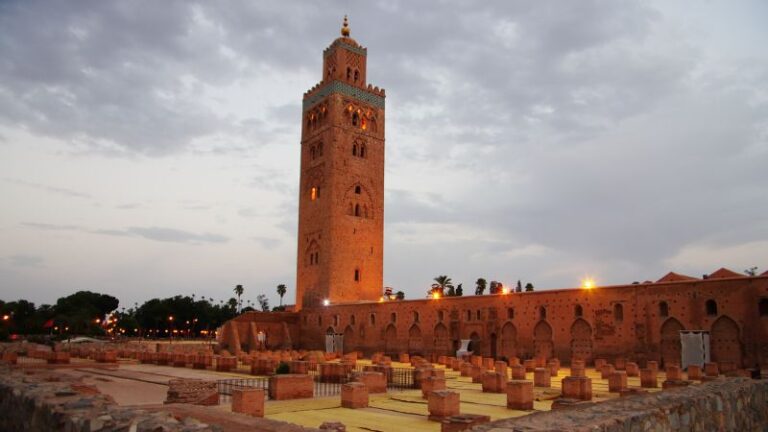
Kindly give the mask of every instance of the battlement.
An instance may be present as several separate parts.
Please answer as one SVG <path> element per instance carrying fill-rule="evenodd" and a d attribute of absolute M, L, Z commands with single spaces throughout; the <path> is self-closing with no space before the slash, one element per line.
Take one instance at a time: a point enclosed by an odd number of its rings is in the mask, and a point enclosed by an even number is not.
<path fill-rule="evenodd" d="M 340 93 L 347 96 L 382 109 L 384 108 L 384 101 L 386 94 L 384 89 L 368 84 L 366 88 L 357 87 L 338 80 L 323 80 L 304 93 L 303 99 L 303 112 L 311 108 L 321 100 L 333 93 Z"/>

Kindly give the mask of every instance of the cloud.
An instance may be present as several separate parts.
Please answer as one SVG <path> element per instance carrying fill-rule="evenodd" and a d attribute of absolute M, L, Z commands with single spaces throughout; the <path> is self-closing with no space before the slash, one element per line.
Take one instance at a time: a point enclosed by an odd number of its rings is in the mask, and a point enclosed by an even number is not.
<path fill-rule="evenodd" d="M 90 229 L 83 227 L 72 225 L 62 225 L 26 222 L 21 225 L 37 229 L 53 231 L 72 231 L 93 234 L 105 235 L 123 237 L 138 237 L 161 242 L 166 242 L 192 244 L 209 244 L 224 243 L 230 240 L 228 237 L 222 235 L 209 233 L 203 233 L 199 234 L 173 228 L 161 227 L 131 227 L 124 229 Z"/>
<path fill-rule="evenodd" d="M 91 199 L 91 195 L 65 188 L 55 187 L 36 183 L 18 179 L 8 178 L 3 178 L 4 181 L 10 184 L 41 190 L 51 193 L 63 195 L 69 197 Z"/>
<path fill-rule="evenodd" d="M 39 268 L 44 266 L 44 258 L 39 256 L 33 255 L 25 255 L 20 254 L 16 255 L 12 255 L 7 258 L 11 265 L 19 267 L 35 268 Z"/>

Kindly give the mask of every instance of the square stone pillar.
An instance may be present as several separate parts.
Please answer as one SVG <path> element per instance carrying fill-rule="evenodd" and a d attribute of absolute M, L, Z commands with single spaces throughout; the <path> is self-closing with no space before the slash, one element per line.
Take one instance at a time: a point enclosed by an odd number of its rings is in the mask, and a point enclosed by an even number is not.
<path fill-rule="evenodd" d="M 627 362 L 625 365 L 625 370 L 627 374 L 628 377 L 635 377 L 639 376 L 639 368 L 637 364 L 638 363 L 631 362 Z"/>
<path fill-rule="evenodd" d="M 432 421 L 441 421 L 448 417 L 460 414 L 460 397 L 458 392 L 455 392 L 446 390 L 432 391 L 428 397 L 428 406 L 429 414 L 428 419 Z"/>
<path fill-rule="evenodd" d="M 507 373 L 507 367 L 508 369 L 507 363 L 506 363 L 502 361 L 497 361 L 495 362 L 495 366 L 494 368 L 495 372 L 499 373 L 505 376 L 505 378 L 508 374 Z"/>
<path fill-rule="evenodd" d="M 400 353 L 399 356 L 399 362 L 404 363 L 409 363 L 410 361 L 410 357 L 408 353 Z"/>
<path fill-rule="evenodd" d="M 536 368 L 534 371 L 534 387 L 551 387 L 551 376 L 549 368 Z"/>
<path fill-rule="evenodd" d="M 641 387 L 646 388 L 658 388 L 657 377 L 657 373 L 654 369 L 645 368 L 640 370 Z"/>
<path fill-rule="evenodd" d="M 600 371 L 605 364 L 607 364 L 607 360 L 602 358 L 597 358 L 595 359 L 594 360 L 594 365 L 596 370 Z"/>
<path fill-rule="evenodd" d="M 666 379 L 672 381 L 679 381 L 683 379 L 682 374 L 682 370 L 679 366 L 673 365 L 666 367 Z"/>
<path fill-rule="evenodd" d="M 494 372 L 485 372 L 482 376 L 482 392 L 499 393 L 505 392 L 507 379 L 505 374 Z"/>
<path fill-rule="evenodd" d="M 702 376 L 702 368 L 698 365 L 689 365 L 687 371 L 687 376 L 689 380 L 701 380 Z"/>
<path fill-rule="evenodd" d="M 350 382 L 341 386 L 341 403 L 342 407 L 355 409 L 368 407 L 369 401 L 369 395 L 368 390 L 364 384 L 359 382 Z"/>
<path fill-rule="evenodd" d="M 299 375 L 287 374 L 285 375 L 274 375 L 269 378 L 269 398 L 272 400 L 282 400 L 308 398 L 312 398 L 314 394 L 314 381 L 312 376 L 308 375 Z"/>
<path fill-rule="evenodd" d="M 525 380 L 526 378 L 526 371 L 525 366 L 517 364 L 519 365 L 515 365 L 511 366 L 511 376 L 513 380 Z"/>
<path fill-rule="evenodd" d="M 609 377 L 615 370 L 614 366 L 610 364 L 605 364 L 600 370 L 602 379 L 608 379 Z"/>
<path fill-rule="evenodd" d="M 368 390 L 369 394 L 378 393 L 386 393 L 387 389 L 387 383 L 386 376 L 383 372 L 366 371 L 362 372 L 358 372 L 354 373 L 353 378 L 355 381 L 363 383 Z"/>
<path fill-rule="evenodd" d="M 626 371 L 616 371 L 611 373 L 608 379 L 609 387 L 609 392 L 614 392 L 619 393 L 627 388 L 627 376 Z"/>
<path fill-rule="evenodd" d="M 483 358 L 483 367 L 487 370 L 494 370 L 495 368 L 495 360 L 492 358 Z"/>
<path fill-rule="evenodd" d="M 443 378 L 434 377 L 430 376 L 421 381 L 422 399 L 428 399 L 429 394 L 434 391 L 446 390 L 446 380 Z"/>
<path fill-rule="evenodd" d="M 481 368 L 483 360 L 481 356 L 472 355 L 470 359 L 470 363 L 474 366 L 480 366 Z"/>
<path fill-rule="evenodd" d="M 572 364 L 570 368 L 570 376 L 575 377 L 582 377 L 586 376 L 585 371 L 583 364 Z"/>
<path fill-rule="evenodd" d="M 247 389 L 236 389 L 232 390 L 232 412 L 241 413 L 257 417 L 264 417 L 264 413 L 265 393 L 264 389 L 258 389 L 251 388 Z"/>
<path fill-rule="evenodd" d="M 473 366 L 470 363 L 466 362 L 462 362 L 459 369 L 460 371 L 460 376 L 465 377 L 471 377 L 470 373 Z"/>
<path fill-rule="evenodd" d="M 658 366 L 658 362 L 654 361 L 647 361 L 647 365 L 646 368 L 651 369 L 658 373 L 659 368 Z"/>
<path fill-rule="evenodd" d="M 471 367 L 470 374 L 473 383 L 482 383 L 482 375 L 485 370 L 486 369 L 482 366 L 474 366 L 474 365 Z"/>
<path fill-rule="evenodd" d="M 562 394 L 564 398 L 584 400 L 592 400 L 592 379 L 584 376 L 570 376 L 564 378 L 561 384 Z"/>
<path fill-rule="evenodd" d="M 547 364 L 547 368 L 549 369 L 550 373 L 551 376 L 556 377 L 558 374 L 560 366 L 560 362 L 556 359 L 551 359 Z"/>
<path fill-rule="evenodd" d="M 517 357 L 512 357 L 508 360 L 508 364 L 511 368 L 511 366 L 519 365 L 520 363 L 520 359 Z"/>
<path fill-rule="evenodd" d="M 626 360 L 622 357 L 617 357 L 614 361 L 614 365 L 617 370 L 625 370 L 626 364 Z"/>
<path fill-rule="evenodd" d="M 533 383 L 529 381 L 512 380 L 508 382 L 506 387 L 507 397 L 507 408 L 518 410 L 529 410 L 533 409 L 533 398 L 534 394 L 533 389 Z"/>
<path fill-rule="evenodd" d="M 715 377 L 719 376 L 719 369 L 717 363 L 705 363 L 704 366 L 704 372 L 706 376 L 711 377 Z"/>
<path fill-rule="evenodd" d="M 526 372 L 533 372 L 536 367 L 536 361 L 532 359 L 528 359 L 530 360 L 525 360 L 523 363 Z"/>

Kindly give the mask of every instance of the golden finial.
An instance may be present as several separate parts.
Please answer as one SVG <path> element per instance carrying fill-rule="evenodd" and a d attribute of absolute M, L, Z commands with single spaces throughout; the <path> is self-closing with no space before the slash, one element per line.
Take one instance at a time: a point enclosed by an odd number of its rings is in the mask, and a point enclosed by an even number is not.
<path fill-rule="evenodd" d="M 350 32 L 347 15 L 344 16 L 343 26 L 341 29 L 341 35 L 345 37 L 349 37 L 350 36 Z"/>

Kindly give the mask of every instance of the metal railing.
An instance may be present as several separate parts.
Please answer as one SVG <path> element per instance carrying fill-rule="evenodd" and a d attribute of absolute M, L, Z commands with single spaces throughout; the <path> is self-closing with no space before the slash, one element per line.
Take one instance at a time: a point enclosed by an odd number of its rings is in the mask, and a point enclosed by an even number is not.
<path fill-rule="evenodd" d="M 265 377 L 255 377 L 257 378 L 235 379 L 218 380 L 217 383 L 218 391 L 220 396 L 220 400 L 227 401 L 231 398 L 234 389 L 265 389 L 265 398 L 269 399 L 269 378 Z"/>

